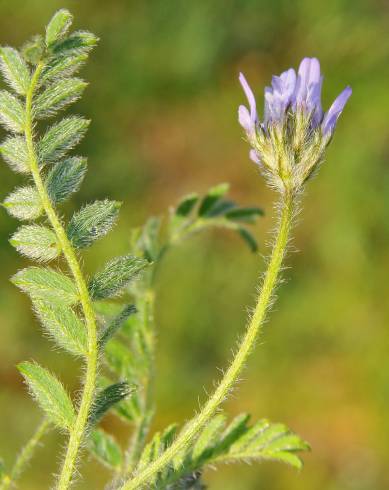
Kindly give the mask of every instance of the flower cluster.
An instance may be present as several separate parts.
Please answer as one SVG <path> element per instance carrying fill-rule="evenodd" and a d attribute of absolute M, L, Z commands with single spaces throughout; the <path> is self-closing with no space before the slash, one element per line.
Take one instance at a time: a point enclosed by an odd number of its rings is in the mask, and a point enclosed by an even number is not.
<path fill-rule="evenodd" d="M 279 76 L 273 76 L 271 86 L 265 88 L 265 104 L 263 121 L 259 121 L 254 94 L 242 73 L 239 78 L 249 104 L 249 111 L 243 104 L 239 108 L 239 122 L 244 129 L 251 147 L 250 158 L 261 167 L 270 184 L 281 191 L 290 190 L 298 190 L 311 175 L 323 159 L 325 149 L 331 140 L 338 119 L 352 91 L 350 87 L 346 87 L 335 100 L 329 110 L 324 114 L 321 104 L 321 93 L 323 78 L 321 74 L 319 61 L 315 58 L 303 58 L 297 74 L 292 68 L 284 72 Z"/>

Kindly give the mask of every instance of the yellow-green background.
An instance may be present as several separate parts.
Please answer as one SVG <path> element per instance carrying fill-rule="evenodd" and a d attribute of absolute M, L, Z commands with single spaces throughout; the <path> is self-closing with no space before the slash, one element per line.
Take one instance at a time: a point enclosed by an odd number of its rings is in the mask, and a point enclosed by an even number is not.
<path fill-rule="evenodd" d="M 388 462 L 389 458 L 389 155 L 388 146 L 389 4 L 384 0 L 193 0 L 95 1 L 1 0 L 0 5 L 0 42 L 16 46 L 40 30 L 55 10 L 63 5 L 74 11 L 76 27 L 90 29 L 102 39 L 83 75 L 92 83 L 75 110 L 94 120 L 81 151 L 89 156 L 89 170 L 86 181 L 66 212 L 86 201 L 107 196 L 124 201 L 120 222 L 111 235 L 85 254 L 85 268 L 91 272 L 109 256 L 126 252 L 131 227 L 138 225 L 150 214 L 162 213 L 183 194 L 226 180 L 232 183 L 232 196 L 244 203 L 264 206 L 267 214 L 255 231 L 263 254 L 273 225 L 272 208 L 274 197 L 247 158 L 247 148 L 236 119 L 237 105 L 245 100 L 236 77 L 242 69 L 260 98 L 272 74 L 299 63 L 302 56 L 319 56 L 325 76 L 324 99 L 325 108 L 347 83 L 354 91 L 341 120 L 319 177 L 309 184 L 293 244 L 298 253 L 291 254 L 277 303 L 242 381 L 226 405 L 231 414 L 249 410 L 255 419 L 265 416 L 288 424 L 312 444 L 312 453 L 305 456 L 305 469 L 300 473 L 276 463 L 249 466 L 233 466 L 205 473 L 211 490 L 384 490 L 389 488 Z M 157 313 L 159 349 L 157 359 L 158 412 L 155 428 L 190 417 L 225 365 L 245 322 L 246 307 L 252 305 L 257 277 L 264 264 L 228 232 L 215 232 L 198 237 L 170 253 L 159 272 Z M 9 464 L 37 421 L 40 413 L 27 395 L 14 365 L 21 360 L 34 358 L 59 373 L 70 390 L 77 390 L 80 373 L 77 364 L 64 354 L 55 351 L 32 317 L 28 300 L 7 281 L 10 275 L 26 264 L 6 241 L 18 223 L 3 212 L 0 218 L 1 247 L 0 342 L 0 453 Z M 44 449 L 40 449 L 20 488 L 30 490 L 49 488 L 65 441 L 51 434 Z M 81 467 L 80 489 L 102 489 L 107 473 L 91 461 Z M 20 181 L 3 163 L 0 168 L 1 199 Z M 104 425 L 124 438 L 122 425 L 109 418 Z"/>

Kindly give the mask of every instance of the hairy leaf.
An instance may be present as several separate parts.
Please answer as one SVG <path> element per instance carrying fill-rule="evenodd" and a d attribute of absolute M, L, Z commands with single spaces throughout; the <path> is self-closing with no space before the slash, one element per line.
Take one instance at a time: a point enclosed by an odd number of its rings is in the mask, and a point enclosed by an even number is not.
<path fill-rule="evenodd" d="M 300 470 L 302 464 L 301 460 L 295 453 L 299 451 L 308 451 L 309 445 L 298 436 L 290 431 L 287 427 L 282 424 L 273 424 L 265 420 L 261 420 L 248 429 L 239 439 L 232 444 L 227 454 L 222 459 L 226 461 L 237 460 L 253 460 L 257 459 L 282 461 Z"/>
<path fill-rule="evenodd" d="M 46 182 L 45 182 L 48 194 L 53 203 L 57 203 L 65 201 L 71 194 L 79 190 L 87 170 L 86 158 L 76 157 L 71 157 L 60 162 L 51 168 L 46 178 Z"/>
<path fill-rule="evenodd" d="M 200 433 L 191 448 L 184 448 L 174 459 L 171 467 L 158 475 L 153 488 L 162 489 L 172 489 L 187 488 L 181 486 L 186 479 L 200 471 L 208 465 L 214 465 L 218 463 L 263 460 L 275 460 L 287 463 L 297 468 L 301 467 L 302 463 L 297 453 L 309 449 L 308 444 L 282 424 L 273 424 L 264 419 L 249 427 L 248 423 L 249 415 L 243 414 L 235 418 L 224 431 L 225 419 L 223 415 L 216 415 Z M 157 457 L 155 449 L 157 439 L 153 440 L 145 449 L 146 453 L 142 456 L 148 463 Z M 136 472 L 141 468 L 139 462 Z"/>
<path fill-rule="evenodd" d="M 3 205 L 9 214 L 21 220 L 33 220 L 37 218 L 42 214 L 43 208 L 39 195 L 36 189 L 32 187 L 22 187 L 17 189 L 4 199 Z"/>
<path fill-rule="evenodd" d="M 49 60 L 48 64 L 44 68 L 41 73 L 40 82 L 42 84 L 48 84 L 53 82 L 57 80 L 61 80 L 65 78 L 69 77 L 73 75 L 81 68 L 88 58 L 87 54 L 82 54 L 70 55 L 63 57 L 55 57 Z"/>
<path fill-rule="evenodd" d="M 33 302 L 35 311 L 44 328 L 51 338 L 62 348 L 75 355 L 85 356 L 88 348 L 87 343 L 87 335 L 85 326 L 72 309 L 68 306 L 57 304 L 53 304 L 43 300 L 37 300 Z"/>
<path fill-rule="evenodd" d="M 51 421 L 60 428 L 65 429 L 70 429 L 74 423 L 75 413 L 72 401 L 59 380 L 47 370 L 36 363 L 27 362 L 23 362 L 18 365 L 18 368 L 25 380 L 32 395 Z"/>
<path fill-rule="evenodd" d="M 103 349 L 108 341 L 113 337 L 127 319 L 132 315 L 136 313 L 136 307 L 133 305 L 127 305 L 108 325 L 101 335 L 99 341 L 99 345 L 100 349 Z"/>
<path fill-rule="evenodd" d="M 19 99 L 7 91 L 3 90 L 0 93 L 0 121 L 6 129 L 16 133 L 23 133 L 25 124 L 25 111 Z"/>
<path fill-rule="evenodd" d="M 64 305 L 72 305 L 78 302 L 79 298 L 77 288 L 70 278 L 49 268 L 29 267 L 18 272 L 11 279 L 13 283 L 23 291 L 30 295 L 33 300 L 45 300 L 49 302 Z"/>
<path fill-rule="evenodd" d="M 115 296 L 143 269 L 148 265 L 148 261 L 144 259 L 130 255 L 115 258 L 108 262 L 105 267 L 92 278 L 89 284 L 89 289 L 91 296 L 94 300 L 99 300 Z"/>
<path fill-rule="evenodd" d="M 11 169 L 19 173 L 30 173 L 28 151 L 27 146 L 24 138 L 20 136 L 15 136 L 13 137 L 9 137 L 5 140 L 1 146 L 0 150 L 2 155 L 4 159 Z"/>
<path fill-rule="evenodd" d="M 72 23 L 73 18 L 71 14 L 67 9 L 61 9 L 54 14 L 54 15 L 47 26 L 46 31 L 45 41 L 47 46 L 49 46 L 55 42 L 63 38 L 68 31 Z"/>
<path fill-rule="evenodd" d="M 28 66 L 20 54 L 16 49 L 9 47 L 0 47 L 0 69 L 9 85 L 20 95 L 26 95 L 30 84 L 30 74 Z"/>
<path fill-rule="evenodd" d="M 80 142 L 86 131 L 89 125 L 90 121 L 76 116 L 71 116 L 61 120 L 61 121 L 49 128 L 38 144 L 38 153 L 41 166 L 42 165 L 52 163 L 54 163 L 65 155 L 69 151 Z"/>
<path fill-rule="evenodd" d="M 96 425 L 111 408 L 117 403 L 129 397 L 134 389 L 129 386 L 127 382 L 121 382 L 110 385 L 106 388 L 98 393 L 95 400 L 89 416 L 89 424 L 92 426 Z"/>
<path fill-rule="evenodd" d="M 33 108 L 35 118 L 41 119 L 53 116 L 59 111 L 78 100 L 82 94 L 87 85 L 87 83 L 80 79 L 76 78 L 66 78 L 57 82 L 56 82 L 44 90 L 39 96 L 35 98 Z"/>
<path fill-rule="evenodd" d="M 229 188 L 229 184 L 223 183 L 211 188 L 203 199 L 200 205 L 199 212 L 199 216 L 207 216 L 211 211 L 214 205 L 228 192 Z"/>
<path fill-rule="evenodd" d="M 44 262 L 50 261 L 59 256 L 61 252 L 61 248 L 57 240 L 56 234 L 50 229 L 42 225 L 31 224 L 33 225 L 25 225 L 19 228 L 11 237 L 10 242 L 21 254 L 33 259 Z"/>
<path fill-rule="evenodd" d="M 50 48 L 54 55 L 58 55 L 65 56 L 82 54 L 87 53 L 97 44 L 98 38 L 93 34 L 87 31 L 76 31 L 63 40 L 53 44 Z"/>
<path fill-rule="evenodd" d="M 225 424 L 225 416 L 220 414 L 214 417 L 207 425 L 198 437 L 196 442 L 193 448 L 192 454 L 192 458 L 199 461 L 204 460 L 211 456 L 215 443 L 223 429 Z"/>
<path fill-rule="evenodd" d="M 33 38 L 25 43 L 22 48 L 22 54 L 24 58 L 27 62 L 32 64 L 36 66 L 41 59 L 44 53 L 45 49 L 45 43 L 42 35 L 35 35 Z"/>
<path fill-rule="evenodd" d="M 84 248 L 89 246 L 97 239 L 107 234 L 114 224 L 118 216 L 121 203 L 114 201 L 104 200 L 106 201 L 97 201 L 91 204 L 87 205 L 72 216 L 67 228 L 67 234 L 74 247 L 79 248 Z"/>
<path fill-rule="evenodd" d="M 88 442 L 88 447 L 92 454 L 104 465 L 111 469 L 119 469 L 122 464 L 123 457 L 121 448 L 115 440 L 113 436 L 100 429 L 97 429 L 92 432 L 90 439 Z"/>

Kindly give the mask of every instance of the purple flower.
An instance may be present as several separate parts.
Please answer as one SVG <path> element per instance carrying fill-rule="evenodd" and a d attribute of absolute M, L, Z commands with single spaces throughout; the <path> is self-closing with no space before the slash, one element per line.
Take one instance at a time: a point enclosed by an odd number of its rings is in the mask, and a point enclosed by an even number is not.
<path fill-rule="evenodd" d="M 334 102 L 328 112 L 324 114 L 321 105 L 321 93 L 323 78 L 321 74 L 319 61 L 315 58 L 304 58 L 301 63 L 297 74 L 292 68 L 284 72 L 279 76 L 273 76 L 271 86 L 265 88 L 265 101 L 263 125 L 259 124 L 256 108 L 255 97 L 242 73 L 239 78 L 249 103 L 250 111 L 244 106 L 239 106 L 239 121 L 251 140 L 255 135 L 257 127 L 263 127 L 266 132 L 269 125 L 282 124 L 285 120 L 287 113 L 294 114 L 301 112 L 310 117 L 310 130 L 315 130 L 320 127 L 324 137 L 331 137 L 334 131 L 337 120 L 352 92 L 351 87 L 346 87 Z"/>

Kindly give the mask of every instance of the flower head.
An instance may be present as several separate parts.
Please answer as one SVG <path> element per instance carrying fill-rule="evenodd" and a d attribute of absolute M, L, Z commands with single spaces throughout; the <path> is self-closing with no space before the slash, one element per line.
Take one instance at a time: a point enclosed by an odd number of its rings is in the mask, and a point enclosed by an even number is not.
<path fill-rule="evenodd" d="M 323 158 L 325 148 L 331 140 L 339 117 L 352 91 L 350 87 L 346 87 L 333 103 L 329 110 L 324 114 L 321 103 L 321 94 L 323 78 L 321 74 L 319 61 L 315 58 L 304 58 L 301 63 L 297 75 L 293 67 L 278 76 L 273 76 L 271 86 L 265 88 L 264 99 L 264 115 L 262 123 L 258 118 L 255 97 L 243 74 L 240 74 L 239 79 L 249 103 L 249 109 L 242 105 L 239 108 L 239 121 L 246 133 L 248 140 L 252 147 L 249 157 L 263 168 L 272 185 L 282 189 L 300 187 L 318 166 Z"/>

